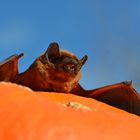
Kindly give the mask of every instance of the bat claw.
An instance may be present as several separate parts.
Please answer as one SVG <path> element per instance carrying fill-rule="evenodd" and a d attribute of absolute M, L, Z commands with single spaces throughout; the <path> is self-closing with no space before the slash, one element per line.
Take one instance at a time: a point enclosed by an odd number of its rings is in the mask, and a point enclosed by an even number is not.
<path fill-rule="evenodd" d="M 128 81 L 125 81 L 122 83 L 128 86 L 131 86 L 132 84 L 132 80 Z"/>
<path fill-rule="evenodd" d="M 22 53 L 18 55 L 18 59 L 24 56 L 24 53 Z"/>

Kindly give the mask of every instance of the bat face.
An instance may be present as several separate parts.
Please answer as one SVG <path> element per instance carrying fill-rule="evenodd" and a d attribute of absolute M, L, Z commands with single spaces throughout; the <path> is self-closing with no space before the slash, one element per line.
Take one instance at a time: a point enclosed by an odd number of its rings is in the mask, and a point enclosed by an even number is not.
<path fill-rule="evenodd" d="M 51 43 L 48 48 L 44 55 L 46 57 L 44 58 L 47 62 L 47 68 L 49 65 L 49 69 L 46 73 L 50 75 L 48 79 L 49 79 L 49 83 L 51 83 L 51 88 L 53 88 L 53 90 L 59 92 L 57 91 L 66 92 L 70 92 L 73 88 L 79 81 L 80 77 L 80 70 L 82 66 L 83 66 L 87 59 L 87 57 L 86 55 L 81 59 L 80 60 L 75 56 L 72 54 L 68 52 L 63 50 L 59 50 L 59 47 L 57 43 Z"/>

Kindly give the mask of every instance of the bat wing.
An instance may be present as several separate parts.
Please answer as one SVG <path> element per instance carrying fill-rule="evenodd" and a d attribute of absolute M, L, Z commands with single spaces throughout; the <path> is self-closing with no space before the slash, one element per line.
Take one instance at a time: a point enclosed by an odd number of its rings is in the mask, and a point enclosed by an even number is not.
<path fill-rule="evenodd" d="M 93 98 L 97 100 L 105 103 L 118 108 L 134 114 L 136 114 L 140 116 L 140 96 L 134 88 L 132 87 L 131 82 L 129 82 L 125 81 L 127 82 L 118 83 L 116 84 L 103 87 L 92 90 L 85 90 L 85 92 L 79 84 L 74 92 L 74 94 L 79 91 L 79 92 L 81 96 Z"/>
<path fill-rule="evenodd" d="M 13 55 L 1 62 L 0 63 L 0 81 L 12 81 L 16 74 L 17 76 L 18 73 L 18 59 L 22 57 L 24 54 L 22 53 L 19 55 Z"/>

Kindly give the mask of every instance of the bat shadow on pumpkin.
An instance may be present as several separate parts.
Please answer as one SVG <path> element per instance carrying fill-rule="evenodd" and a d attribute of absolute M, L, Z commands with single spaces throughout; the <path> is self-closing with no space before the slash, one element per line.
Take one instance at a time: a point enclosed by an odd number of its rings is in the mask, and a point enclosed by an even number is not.
<path fill-rule="evenodd" d="M 38 57 L 36 59 L 25 72 L 21 73 L 18 72 L 18 60 L 25 54 L 21 53 L 20 55 L 13 55 L 1 62 L 0 63 L 0 81 L 4 81 L 11 82 L 26 86 L 36 91 L 49 91 L 69 93 L 75 94 L 80 96 L 92 98 L 110 105 L 126 111 L 135 114 L 140 115 L 140 96 L 137 92 L 132 86 L 132 81 L 127 81 L 111 85 L 106 86 L 99 88 L 91 90 L 86 90 L 79 84 L 80 76 L 80 70 L 88 58 L 86 54 L 82 59 L 78 59 L 76 56 L 69 52 L 62 50 L 59 49 L 59 45 L 54 42 L 49 45 L 49 46 L 46 52 L 42 54 Z"/>

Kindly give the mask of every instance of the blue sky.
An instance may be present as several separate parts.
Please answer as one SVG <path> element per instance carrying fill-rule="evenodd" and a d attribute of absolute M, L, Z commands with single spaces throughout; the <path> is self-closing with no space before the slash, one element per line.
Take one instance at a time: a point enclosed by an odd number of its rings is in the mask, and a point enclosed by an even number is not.
<path fill-rule="evenodd" d="M 1 61 L 12 54 L 24 52 L 25 56 L 19 61 L 19 68 L 20 72 L 24 71 L 34 60 L 38 56 L 47 49 L 49 43 L 54 41 L 59 43 L 60 47 L 73 53 L 80 58 L 87 53 L 89 59 L 82 70 L 81 85 L 87 89 L 91 89 L 128 80 L 133 80 L 133 84 L 136 89 L 140 91 L 140 67 L 139 63 L 140 57 L 140 9 L 140 1 L 138 0 L 130 1 L 132 0 L 72 0 L 68 1 L 64 0 L 48 0 L 32 1 L 6 0 L 0 3 L 0 59 Z"/>

